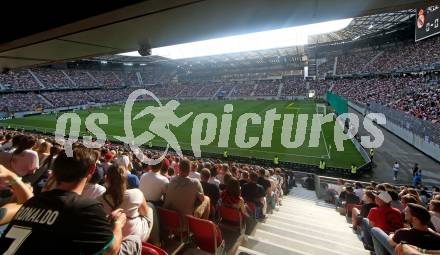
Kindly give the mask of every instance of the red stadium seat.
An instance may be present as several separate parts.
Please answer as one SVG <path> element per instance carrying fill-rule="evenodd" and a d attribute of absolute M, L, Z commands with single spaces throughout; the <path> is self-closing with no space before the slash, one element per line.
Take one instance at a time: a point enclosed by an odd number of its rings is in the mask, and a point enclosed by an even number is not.
<path fill-rule="evenodd" d="M 222 225 L 235 227 L 239 229 L 240 233 L 243 234 L 245 229 L 245 224 L 244 217 L 245 217 L 238 209 L 226 207 L 224 206 L 219 206 L 218 209 L 220 217 L 220 222 Z"/>
<path fill-rule="evenodd" d="M 186 216 L 188 223 L 190 232 L 193 233 L 193 236 L 197 245 L 201 250 L 214 254 L 221 254 L 224 249 L 224 241 L 222 238 L 221 232 L 217 225 L 216 225 L 211 221 L 197 218 L 190 215 Z"/>
<path fill-rule="evenodd" d="M 157 210 L 159 218 L 160 226 L 161 231 L 162 231 L 166 232 L 167 236 L 175 235 L 180 237 L 181 241 L 183 241 L 183 235 L 186 230 L 183 224 L 180 214 L 175 211 L 159 207 L 158 206 Z"/>
<path fill-rule="evenodd" d="M 142 250 L 141 255 L 168 255 L 168 253 L 158 247 L 155 246 L 149 243 L 143 242 L 142 243 Z"/>

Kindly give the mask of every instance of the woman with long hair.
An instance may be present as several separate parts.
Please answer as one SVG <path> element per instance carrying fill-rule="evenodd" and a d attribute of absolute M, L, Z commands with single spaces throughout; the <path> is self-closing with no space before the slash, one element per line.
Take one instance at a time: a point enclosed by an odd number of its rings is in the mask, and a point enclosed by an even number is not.
<path fill-rule="evenodd" d="M 42 166 L 44 161 L 50 154 L 50 153 L 52 145 L 51 143 L 44 141 L 46 142 L 41 143 L 37 150 L 38 155 L 39 159 L 39 163 L 40 162 Z"/>
<path fill-rule="evenodd" d="M 127 172 L 122 166 L 113 165 L 107 170 L 106 181 L 106 192 L 96 199 L 103 204 L 105 212 L 110 215 L 112 211 L 122 207 L 127 217 L 127 222 L 123 228 L 123 236 L 133 235 L 137 235 L 144 241 L 148 240 L 153 224 L 153 210 L 147 204 L 143 194 L 139 189 L 127 189 Z"/>
<path fill-rule="evenodd" d="M 244 200 L 241 195 L 240 182 L 235 178 L 231 177 L 227 182 L 225 190 L 221 193 L 220 200 L 220 205 L 223 206 L 237 209 L 238 210 L 242 213 L 247 216 L 248 214 L 247 210 L 246 209 Z"/>
<path fill-rule="evenodd" d="M 362 199 L 363 203 L 360 209 L 356 207 L 353 207 L 352 212 L 352 221 L 353 229 L 355 229 L 356 230 L 362 220 L 362 218 L 366 218 L 371 208 L 374 208 L 378 206 L 375 203 L 375 195 L 372 190 L 368 190 L 364 192 Z"/>

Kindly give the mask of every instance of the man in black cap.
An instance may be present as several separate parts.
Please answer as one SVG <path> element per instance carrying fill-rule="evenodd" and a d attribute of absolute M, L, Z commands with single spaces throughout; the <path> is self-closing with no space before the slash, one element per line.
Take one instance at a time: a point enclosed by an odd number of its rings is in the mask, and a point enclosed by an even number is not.
<path fill-rule="evenodd" d="M 397 244 L 402 243 L 410 244 L 422 249 L 433 250 L 440 250 L 440 235 L 428 227 L 430 220 L 430 215 L 427 209 L 420 205 L 413 203 L 408 203 L 407 207 L 405 210 L 405 219 L 411 224 L 412 228 L 402 228 L 398 230 L 393 234 L 387 235 L 380 228 L 373 228 L 371 231 L 373 238 L 374 247 L 376 255 L 389 254 L 393 254 L 394 249 Z"/>

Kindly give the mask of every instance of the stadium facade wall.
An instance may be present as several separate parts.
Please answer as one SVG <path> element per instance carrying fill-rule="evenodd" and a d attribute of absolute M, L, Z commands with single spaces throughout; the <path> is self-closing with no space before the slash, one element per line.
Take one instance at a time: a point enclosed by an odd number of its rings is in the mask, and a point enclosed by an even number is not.
<path fill-rule="evenodd" d="M 388 117 L 385 125 L 379 125 L 400 138 L 420 151 L 434 159 L 440 162 L 440 145 L 435 143 L 432 141 L 428 140 L 412 131 L 401 126 L 391 120 Z M 366 107 L 355 103 L 348 100 L 348 105 L 355 110 L 364 115 L 368 113 Z"/>

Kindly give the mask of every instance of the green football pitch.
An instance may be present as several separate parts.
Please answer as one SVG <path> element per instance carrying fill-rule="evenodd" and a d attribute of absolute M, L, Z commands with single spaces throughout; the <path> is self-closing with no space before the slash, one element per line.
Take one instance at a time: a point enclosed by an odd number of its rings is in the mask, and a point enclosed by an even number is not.
<path fill-rule="evenodd" d="M 312 101 L 274 101 L 260 100 L 252 101 L 248 100 L 238 101 L 182 101 L 175 114 L 180 117 L 192 112 L 191 117 L 178 127 L 170 127 L 178 141 L 181 148 L 191 150 L 191 136 L 195 117 L 200 113 L 210 113 L 216 116 L 217 127 L 214 140 L 210 144 L 201 146 L 201 152 L 223 153 L 224 149 L 218 146 L 219 136 L 225 104 L 233 104 L 231 127 L 229 135 L 228 151 L 230 155 L 270 159 L 277 155 L 281 161 L 286 161 L 317 165 L 321 159 L 326 160 L 328 166 L 348 168 L 353 164 L 360 166 L 365 162 L 350 140 L 344 140 L 344 151 L 337 151 L 333 138 L 335 122 L 326 123 L 322 125 L 322 129 L 318 147 L 309 147 L 309 139 L 312 122 L 312 114 L 316 114 L 316 103 Z M 85 134 L 85 118 L 92 112 L 108 114 L 108 124 L 97 125 L 106 132 L 107 139 L 113 140 L 113 136 L 125 136 L 124 130 L 123 105 L 111 105 L 87 110 L 76 111 L 82 119 L 81 132 Z M 32 130 L 38 130 L 46 132 L 54 132 L 58 115 L 54 114 L 45 114 L 5 120 L 0 122 L 4 126 L 21 129 Z M 261 124 L 252 124 L 250 119 L 247 123 L 245 138 L 246 142 L 251 137 L 257 137 L 258 143 L 250 148 L 239 148 L 235 142 L 235 138 L 238 118 L 245 113 L 255 113 L 261 116 Z M 294 114 L 291 136 L 292 143 L 296 138 L 296 129 L 306 129 L 304 144 L 296 148 L 286 148 L 281 141 L 284 114 Z M 262 147 L 261 142 L 265 112 L 276 107 L 276 112 L 281 115 L 281 119 L 274 122 L 271 145 Z M 131 120 L 135 137 L 147 130 L 154 117 L 150 114 L 136 120 Z M 132 117 L 150 105 L 157 106 L 151 101 L 144 101 L 135 103 L 132 113 Z M 306 126 L 297 127 L 297 114 L 309 114 Z M 153 146 L 166 146 L 166 141 L 156 135 L 152 141 Z M 207 122 L 203 123 L 201 138 L 205 138 Z"/>

